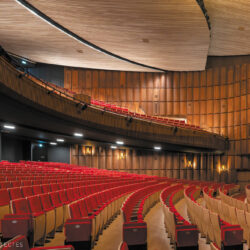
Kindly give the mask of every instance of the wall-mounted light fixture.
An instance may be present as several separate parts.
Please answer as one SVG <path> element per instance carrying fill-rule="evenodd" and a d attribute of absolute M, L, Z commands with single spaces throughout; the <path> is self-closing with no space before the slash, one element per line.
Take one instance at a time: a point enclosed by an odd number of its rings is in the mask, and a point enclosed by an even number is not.
<path fill-rule="evenodd" d="M 186 167 L 189 168 L 193 168 L 193 164 L 191 160 L 188 160 L 187 163 Z"/>
<path fill-rule="evenodd" d="M 89 145 L 85 146 L 84 147 L 83 145 L 82 150 L 83 155 L 92 155 L 93 153 L 93 147 Z"/>
<path fill-rule="evenodd" d="M 219 174 L 225 172 L 229 171 L 229 167 L 227 167 L 223 164 L 224 165 L 218 165 L 218 170 Z"/>
<path fill-rule="evenodd" d="M 118 159 L 125 159 L 126 157 L 126 150 L 124 149 L 119 149 Z"/>

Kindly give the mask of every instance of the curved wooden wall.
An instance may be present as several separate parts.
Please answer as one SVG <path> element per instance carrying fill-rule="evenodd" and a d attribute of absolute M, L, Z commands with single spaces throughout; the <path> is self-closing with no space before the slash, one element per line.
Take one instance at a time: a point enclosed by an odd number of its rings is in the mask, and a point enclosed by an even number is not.
<path fill-rule="evenodd" d="M 91 96 L 95 99 L 102 100 L 129 108 L 136 111 L 145 111 L 148 115 L 171 116 L 177 116 L 186 117 L 189 123 L 199 125 L 209 131 L 217 133 L 229 137 L 230 143 L 230 150 L 223 156 L 212 156 L 206 155 L 202 162 L 206 162 L 207 168 L 214 169 L 219 164 L 228 166 L 231 170 L 239 168 L 248 168 L 250 164 L 249 156 L 250 152 L 250 73 L 250 64 L 243 64 L 224 67 L 218 67 L 212 68 L 199 72 L 179 72 L 157 73 L 142 73 L 128 72 L 106 71 L 65 68 L 65 87 L 77 92 L 86 94 Z M 211 170 L 208 174 L 212 175 L 215 170 Z M 233 178 L 233 175 L 228 174 Z"/>

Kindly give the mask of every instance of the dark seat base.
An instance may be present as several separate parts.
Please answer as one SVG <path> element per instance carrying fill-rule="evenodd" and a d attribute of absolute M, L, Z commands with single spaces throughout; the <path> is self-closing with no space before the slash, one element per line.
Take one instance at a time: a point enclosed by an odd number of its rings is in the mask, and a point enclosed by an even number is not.
<path fill-rule="evenodd" d="M 128 245 L 128 249 L 131 250 L 147 250 L 147 244 L 143 244 L 139 245 Z"/>
<path fill-rule="evenodd" d="M 71 245 L 73 246 L 75 250 L 91 250 L 92 246 L 91 245 L 91 241 L 74 242 L 69 242 L 65 241 L 65 245 Z"/>
<path fill-rule="evenodd" d="M 197 246 L 180 247 L 178 247 L 175 243 L 174 248 L 176 250 L 198 250 L 199 248 L 198 244 Z"/>
<path fill-rule="evenodd" d="M 221 250 L 243 250 L 243 244 L 231 246 L 224 246 L 222 243 Z"/>

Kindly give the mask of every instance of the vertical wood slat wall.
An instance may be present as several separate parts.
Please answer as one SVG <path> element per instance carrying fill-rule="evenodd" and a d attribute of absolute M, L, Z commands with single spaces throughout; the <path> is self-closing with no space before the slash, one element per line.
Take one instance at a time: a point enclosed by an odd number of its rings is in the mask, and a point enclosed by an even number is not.
<path fill-rule="evenodd" d="M 127 72 L 96 70 L 90 70 L 65 68 L 65 87 L 79 93 L 83 93 L 91 96 L 92 98 L 123 106 L 135 111 L 145 111 L 148 115 L 171 116 L 177 116 L 186 117 L 189 123 L 199 125 L 204 129 L 224 135 L 229 137 L 230 143 L 230 148 L 225 157 L 221 157 L 221 163 L 230 165 L 230 169 L 239 168 L 249 168 L 250 162 L 249 158 L 250 150 L 250 76 L 250 64 L 243 64 L 233 66 L 212 68 L 205 71 L 197 72 L 178 72 L 156 73 Z M 209 158 L 214 156 L 206 155 L 205 160 L 207 169 L 214 167 L 210 164 L 214 161 Z M 210 173 L 205 176 L 212 175 L 212 169 Z M 168 163 L 164 165 L 167 167 Z"/>

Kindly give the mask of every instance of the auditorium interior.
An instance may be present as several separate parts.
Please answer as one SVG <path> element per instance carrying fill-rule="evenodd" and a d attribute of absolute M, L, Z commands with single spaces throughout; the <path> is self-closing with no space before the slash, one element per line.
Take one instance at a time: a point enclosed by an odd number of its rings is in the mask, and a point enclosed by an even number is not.
<path fill-rule="evenodd" d="M 182 1 L 170 0 L 83 0 L 0 0 L 0 250 L 187 250 L 250 250 L 250 0 L 186 0 Z"/>

